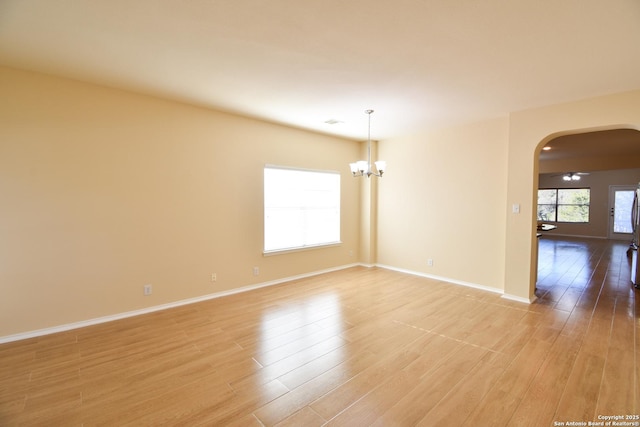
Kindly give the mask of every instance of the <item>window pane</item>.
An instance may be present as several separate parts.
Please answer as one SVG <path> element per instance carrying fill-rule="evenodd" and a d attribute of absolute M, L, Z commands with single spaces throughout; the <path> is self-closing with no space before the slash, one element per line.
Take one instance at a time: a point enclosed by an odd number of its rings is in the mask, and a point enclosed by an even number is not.
<path fill-rule="evenodd" d="M 270 209 L 265 209 L 265 249 L 270 248 L 289 248 L 302 246 L 303 242 L 303 238 L 301 231 L 303 228 L 303 219 L 299 210 L 293 209 L 285 209 L 274 208 Z"/>
<path fill-rule="evenodd" d="M 632 233 L 633 231 L 631 219 L 631 214 L 635 191 L 633 190 L 615 190 L 614 211 L 614 233 Z"/>
<path fill-rule="evenodd" d="M 264 167 L 264 235 L 265 251 L 269 251 L 300 248 L 316 245 L 340 242 L 340 173 L 289 169 L 274 167 Z"/>
<path fill-rule="evenodd" d="M 549 221 L 556 222 L 556 205 L 554 204 L 552 205 L 538 205 L 537 220 L 542 221 Z"/>
<path fill-rule="evenodd" d="M 557 190 L 555 189 L 545 189 L 543 190 L 538 190 L 538 203 L 539 205 L 544 204 L 556 204 L 556 198 Z"/>
<path fill-rule="evenodd" d="M 538 190 L 537 221 L 570 222 L 581 223 L 589 221 L 590 188 L 581 188 L 579 189 L 546 189 Z"/>
<path fill-rule="evenodd" d="M 307 211 L 306 214 L 307 225 L 314 225 L 312 226 L 306 226 L 305 229 L 306 233 L 304 241 L 307 245 L 315 245 L 330 242 L 336 242 L 340 240 L 339 229 L 339 212 L 333 209 L 316 209 Z"/>
<path fill-rule="evenodd" d="M 589 206 L 581 205 L 558 205 L 558 222 L 589 222 Z"/>
<path fill-rule="evenodd" d="M 582 189 L 558 189 L 558 204 L 579 204 L 588 205 L 590 201 L 590 190 L 584 188 Z"/>

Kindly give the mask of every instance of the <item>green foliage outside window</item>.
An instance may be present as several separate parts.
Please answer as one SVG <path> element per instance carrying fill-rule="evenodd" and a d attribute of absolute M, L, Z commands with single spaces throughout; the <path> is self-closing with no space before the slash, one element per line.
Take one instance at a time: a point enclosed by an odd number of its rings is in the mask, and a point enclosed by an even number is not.
<path fill-rule="evenodd" d="M 538 221 L 558 222 L 583 223 L 589 222 L 590 189 L 586 188 L 580 188 L 578 189 L 542 189 L 538 190 L 538 202 L 537 217 Z"/>

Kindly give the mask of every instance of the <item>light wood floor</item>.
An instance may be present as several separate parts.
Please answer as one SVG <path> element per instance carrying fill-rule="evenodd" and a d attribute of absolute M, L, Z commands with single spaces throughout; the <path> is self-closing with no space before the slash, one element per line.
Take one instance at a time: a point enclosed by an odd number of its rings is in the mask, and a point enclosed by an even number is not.
<path fill-rule="evenodd" d="M 38 426 L 122 425 L 352 426 L 552 426 L 555 422 L 598 421 L 598 415 L 636 416 L 640 411 L 639 306 L 629 282 L 629 262 L 626 255 L 627 244 L 596 240 L 562 240 L 541 239 L 538 302 L 530 305 L 508 301 L 495 294 L 380 269 L 354 268 L 255 291 L 129 319 L 0 346 L 0 426 Z"/>

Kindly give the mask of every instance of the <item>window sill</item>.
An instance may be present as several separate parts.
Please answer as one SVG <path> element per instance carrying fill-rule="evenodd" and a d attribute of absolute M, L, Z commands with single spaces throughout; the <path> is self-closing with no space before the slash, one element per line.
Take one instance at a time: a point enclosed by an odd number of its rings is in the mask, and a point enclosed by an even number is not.
<path fill-rule="evenodd" d="M 336 241 L 338 242 L 325 243 L 316 245 L 312 245 L 300 247 L 290 248 L 271 250 L 267 250 L 263 251 L 263 256 L 270 256 L 290 253 L 299 252 L 330 247 L 338 246 L 342 244 L 342 241 Z"/>

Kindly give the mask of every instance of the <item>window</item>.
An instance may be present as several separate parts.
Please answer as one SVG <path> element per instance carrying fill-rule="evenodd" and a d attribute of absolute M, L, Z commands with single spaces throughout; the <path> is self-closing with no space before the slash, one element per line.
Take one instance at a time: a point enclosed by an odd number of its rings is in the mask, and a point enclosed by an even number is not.
<path fill-rule="evenodd" d="M 264 170 L 264 253 L 340 243 L 340 172 L 303 170 L 267 165 Z"/>
<path fill-rule="evenodd" d="M 590 188 L 580 188 L 576 189 L 538 189 L 538 200 L 537 219 L 540 221 L 582 223 L 589 222 Z"/>

